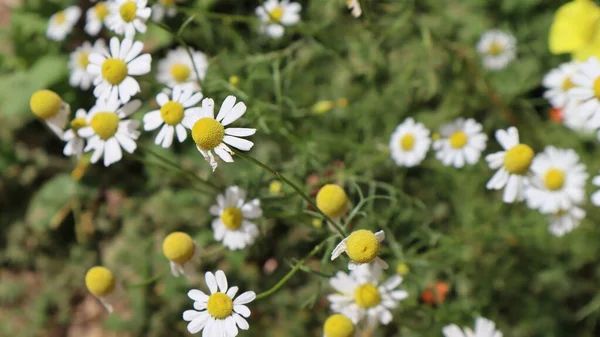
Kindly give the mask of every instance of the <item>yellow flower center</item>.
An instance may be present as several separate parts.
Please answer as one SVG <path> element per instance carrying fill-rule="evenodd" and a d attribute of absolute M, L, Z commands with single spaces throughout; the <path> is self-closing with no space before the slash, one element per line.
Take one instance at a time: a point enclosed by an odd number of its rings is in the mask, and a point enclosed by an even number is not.
<path fill-rule="evenodd" d="M 350 234 L 346 243 L 346 252 L 351 260 L 357 263 L 368 263 L 374 260 L 377 256 L 380 249 L 380 245 L 379 241 L 373 232 L 366 230 L 357 230 Z"/>
<path fill-rule="evenodd" d="M 348 198 L 344 190 L 340 186 L 333 184 L 327 184 L 320 189 L 317 194 L 316 199 L 316 203 L 318 208 L 324 213 L 328 216 L 332 218 L 336 218 L 340 217 L 345 214 L 348 208 Z"/>
<path fill-rule="evenodd" d="M 55 20 L 56 23 L 60 25 L 64 24 L 66 20 L 66 17 L 63 11 L 56 13 Z"/>
<path fill-rule="evenodd" d="M 407 274 L 410 270 L 410 269 L 406 264 L 402 263 L 397 265 L 396 272 L 398 275 L 403 276 Z"/>
<path fill-rule="evenodd" d="M 77 62 L 81 68 L 86 69 L 89 63 L 89 52 L 85 51 L 82 51 L 78 53 L 77 58 Z"/>
<path fill-rule="evenodd" d="M 87 126 L 87 123 L 85 118 L 81 117 L 77 118 L 74 118 L 70 123 L 71 128 L 75 133 L 80 129 L 83 127 Z"/>
<path fill-rule="evenodd" d="M 488 54 L 492 56 L 497 56 L 503 53 L 504 51 L 504 47 L 499 43 L 494 41 L 491 44 L 488 51 Z"/>
<path fill-rule="evenodd" d="M 279 181 L 272 181 L 269 186 L 269 190 L 272 195 L 280 195 L 283 187 L 282 183 Z"/>
<path fill-rule="evenodd" d="M 187 81 L 190 75 L 191 71 L 188 66 L 185 65 L 181 63 L 176 63 L 178 64 L 175 64 L 171 67 L 170 72 L 172 76 L 175 80 L 176 82 L 181 83 Z"/>
<path fill-rule="evenodd" d="M 231 298 L 222 292 L 218 292 L 211 295 L 208 300 L 207 307 L 208 312 L 213 318 L 218 319 L 224 319 L 228 317 L 232 314 L 233 310 L 233 302 Z"/>
<path fill-rule="evenodd" d="M 114 289 L 116 285 L 116 281 L 111 271 L 104 267 L 96 266 L 90 269 L 89 269 L 85 276 L 85 283 L 88 290 L 95 296 L 100 297 L 110 294 Z"/>
<path fill-rule="evenodd" d="M 98 19 L 101 21 L 104 20 L 109 13 L 109 11 L 107 7 L 105 2 L 100 2 L 94 6 L 94 10 Z"/>
<path fill-rule="evenodd" d="M 416 141 L 415 137 L 411 134 L 410 133 L 405 135 L 401 138 L 400 143 L 401 148 L 405 151 L 409 151 L 413 149 L 414 146 Z"/>
<path fill-rule="evenodd" d="M 233 75 L 229 77 L 229 83 L 233 86 L 237 86 L 240 82 L 240 78 L 237 76 Z"/>
<path fill-rule="evenodd" d="M 279 22 L 281 19 L 284 13 L 283 9 L 281 6 L 277 6 L 272 10 L 270 11 L 269 15 L 272 22 Z"/>
<path fill-rule="evenodd" d="M 339 314 L 334 314 L 328 318 L 325 322 L 324 327 L 324 331 L 325 337 L 352 337 L 354 334 L 354 325 L 351 320 L 347 317 L 343 315 Z"/>
<path fill-rule="evenodd" d="M 106 140 L 112 137 L 117 131 L 119 124 L 120 117 L 116 113 L 112 112 L 99 112 L 92 117 L 90 125 L 94 131 L 101 139 Z"/>
<path fill-rule="evenodd" d="M 463 131 L 459 131 L 454 133 L 450 136 L 449 141 L 451 147 L 457 149 L 459 149 L 465 146 L 468 140 L 468 136 Z"/>
<path fill-rule="evenodd" d="M 593 85 L 593 88 L 595 96 L 598 99 L 600 99 L 600 76 L 596 78 Z"/>
<path fill-rule="evenodd" d="M 166 237 L 163 242 L 162 249 L 163 253 L 167 259 L 176 263 L 181 264 L 189 261 L 193 256 L 195 251 L 195 247 L 194 243 L 192 239 L 188 234 L 181 232 L 173 232 Z"/>
<path fill-rule="evenodd" d="M 362 308 L 370 308 L 375 306 L 380 303 L 381 299 L 378 289 L 372 284 L 368 283 L 359 286 L 355 289 L 354 296 L 355 301 L 358 306 Z"/>
<path fill-rule="evenodd" d="M 133 21 L 135 19 L 137 10 L 137 4 L 133 1 L 129 1 L 120 6 L 120 15 L 124 22 L 128 23 Z"/>
<path fill-rule="evenodd" d="M 562 84 L 562 90 L 565 92 L 577 86 L 572 82 L 570 77 L 566 77 L 568 78 L 565 78 Z"/>
<path fill-rule="evenodd" d="M 170 101 L 162 106 L 160 110 L 161 116 L 165 123 L 169 125 L 174 126 L 181 122 L 184 116 L 184 108 L 182 104 L 178 102 L 174 101 Z"/>
<path fill-rule="evenodd" d="M 127 64 L 123 60 L 115 58 L 109 58 L 103 62 L 101 69 L 102 75 L 104 79 L 112 85 L 118 85 L 127 77 L 128 73 Z"/>
<path fill-rule="evenodd" d="M 562 188 L 565 182 L 565 174 L 563 170 L 552 168 L 547 171 L 544 177 L 544 183 L 548 189 L 554 191 L 558 190 Z"/>
<path fill-rule="evenodd" d="M 230 230 L 236 230 L 240 228 L 242 221 L 242 214 L 241 210 L 235 207 L 229 207 L 224 210 L 220 217 L 225 227 Z"/>
<path fill-rule="evenodd" d="M 197 146 L 206 151 L 211 150 L 218 146 L 222 142 L 224 135 L 224 129 L 223 125 L 212 118 L 205 117 L 199 119 L 192 128 L 192 137 L 197 145 Z"/>
<path fill-rule="evenodd" d="M 62 100 L 59 95 L 54 92 L 50 90 L 39 90 L 32 95 L 30 99 L 30 107 L 32 111 L 35 115 L 41 119 L 46 120 L 56 116 L 59 112 L 62 104 Z"/>
<path fill-rule="evenodd" d="M 522 175 L 526 173 L 529 169 L 532 160 L 534 156 L 534 151 L 527 145 L 523 144 L 519 144 L 514 147 L 508 150 L 505 155 L 504 162 L 504 167 L 509 173 L 513 174 Z"/>

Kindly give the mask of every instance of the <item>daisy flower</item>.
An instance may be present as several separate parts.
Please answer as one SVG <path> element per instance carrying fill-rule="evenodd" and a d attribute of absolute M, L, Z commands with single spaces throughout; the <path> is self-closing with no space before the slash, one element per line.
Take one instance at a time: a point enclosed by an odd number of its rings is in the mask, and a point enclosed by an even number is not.
<path fill-rule="evenodd" d="M 389 145 L 392 158 L 398 166 L 412 167 L 418 165 L 425 157 L 431 143 L 430 132 L 422 123 L 416 123 L 413 118 L 407 118 L 403 123 L 397 126 L 391 137 Z"/>
<path fill-rule="evenodd" d="M 206 55 L 199 51 L 195 51 L 190 48 L 190 51 L 193 57 L 193 62 L 186 50 L 182 46 L 172 50 L 170 50 L 164 58 L 158 62 L 157 81 L 171 87 L 178 85 L 189 85 L 198 90 L 200 89 L 198 85 L 198 74 L 200 77 L 200 81 L 204 79 L 208 66 L 208 61 Z"/>
<path fill-rule="evenodd" d="M 380 267 L 364 265 L 347 274 L 340 271 L 329 281 L 331 287 L 335 290 L 335 294 L 331 294 L 327 297 L 331 305 L 331 310 L 346 316 L 355 324 L 359 323 L 362 319 L 366 319 L 368 326 L 375 326 L 379 322 L 385 325 L 389 324 L 392 320 L 393 316 L 389 309 L 397 308 L 398 302 L 408 297 L 408 293 L 403 290 L 395 290 L 402 282 L 402 276 L 395 275 L 380 283 L 382 273 Z"/>
<path fill-rule="evenodd" d="M 110 9 L 110 13 L 106 20 L 108 28 L 119 35 L 125 34 L 125 37 L 133 39 L 137 30 L 140 33 L 145 33 L 147 28 L 145 23 L 151 15 L 151 8 L 146 7 L 147 5 L 147 0 L 114 0 L 109 3 Z"/>
<path fill-rule="evenodd" d="M 164 93 L 159 93 L 156 97 L 157 102 L 160 106 L 160 109 L 148 112 L 143 118 L 144 124 L 144 130 L 148 131 L 156 129 L 162 125 L 162 127 L 155 140 L 156 144 L 166 148 L 171 146 L 175 133 L 180 143 L 184 141 L 187 137 L 187 131 L 181 122 L 187 116 L 194 113 L 198 108 L 191 108 L 201 100 L 202 96 L 201 92 L 195 92 L 189 87 L 177 86 L 173 89 L 171 99 Z"/>
<path fill-rule="evenodd" d="M 442 331 L 445 337 L 502 337 L 502 333 L 495 328 L 495 323 L 485 318 L 480 317 L 476 319 L 474 332 L 469 328 L 465 328 L 462 330 L 455 324 L 448 325 L 444 327 Z"/>
<path fill-rule="evenodd" d="M 572 100 L 568 94 L 569 90 L 575 87 L 575 85 L 572 80 L 572 76 L 579 70 L 579 65 L 575 62 L 568 62 L 560 65 L 559 67 L 552 70 L 543 78 L 542 83 L 548 90 L 544 93 L 544 97 L 549 100 L 552 106 L 556 108 L 565 108 Z"/>
<path fill-rule="evenodd" d="M 255 143 L 239 137 L 244 137 L 253 135 L 257 129 L 247 128 L 224 128 L 228 125 L 240 118 L 246 111 L 246 105 L 242 102 L 236 103 L 236 98 L 233 96 L 228 96 L 223 103 L 216 118 L 214 116 L 214 101 L 209 98 L 205 98 L 202 102 L 202 109 L 196 109 L 194 114 L 184 118 L 183 123 L 185 126 L 192 130 L 192 138 L 193 138 L 198 150 L 210 164 L 213 172 L 218 165 L 212 153 L 213 150 L 224 162 L 233 162 L 232 156 L 233 152 L 226 144 L 243 151 L 249 151 Z"/>
<path fill-rule="evenodd" d="M 357 335 L 357 330 L 356 330 L 353 322 L 347 317 L 343 315 L 339 314 L 332 315 L 325 321 L 323 329 L 323 337 L 352 337 Z"/>
<path fill-rule="evenodd" d="M 176 277 L 180 275 L 185 275 L 185 271 L 184 269 L 189 262 L 194 258 L 198 256 L 198 246 L 188 234 L 181 232 L 173 232 L 164 239 L 162 246 L 163 255 L 169 260 L 169 263 L 172 274 Z"/>
<path fill-rule="evenodd" d="M 76 6 L 72 6 L 67 8 L 52 15 L 50 18 L 46 33 L 47 37 L 52 40 L 59 41 L 64 40 L 66 36 L 70 33 L 77 22 L 81 14 L 81 9 Z"/>
<path fill-rule="evenodd" d="M 574 206 L 569 209 L 565 210 L 560 210 L 548 216 L 549 226 L 549 232 L 555 236 L 562 236 L 578 227 L 586 214 L 584 210 L 576 206 Z"/>
<path fill-rule="evenodd" d="M 122 152 L 121 148 L 130 153 L 134 152 L 137 146 L 135 141 L 139 136 L 139 121 L 126 118 L 137 110 L 141 106 L 141 102 L 137 100 L 132 101 L 122 106 L 118 100 L 114 99 L 108 101 L 98 100 L 95 105 L 90 110 L 87 117 L 87 124 L 89 125 L 79 129 L 79 135 L 88 139 L 88 143 L 84 150 L 85 152 L 94 151 L 90 159 L 90 163 L 95 163 L 103 156 L 106 167 L 121 160 L 122 156 Z"/>
<path fill-rule="evenodd" d="M 91 36 L 95 36 L 101 31 L 103 24 L 108 26 L 107 18 L 110 13 L 109 8 L 108 2 L 102 1 L 89 8 L 86 13 L 86 22 L 85 29 L 86 33 Z"/>
<path fill-rule="evenodd" d="M 529 178 L 530 166 L 534 156 L 534 152 L 528 145 L 519 143 L 519 135 L 518 131 L 515 127 L 511 127 L 506 130 L 500 130 L 496 131 L 496 138 L 504 150 L 486 156 L 489 168 L 498 170 L 485 186 L 488 189 L 498 190 L 504 188 L 503 201 L 507 203 L 511 203 L 515 201 L 522 201 L 524 198 L 524 191 L 529 182 Z"/>
<path fill-rule="evenodd" d="M 30 97 L 30 108 L 37 117 L 43 120 L 50 129 L 57 135 L 62 138 L 64 129 L 68 121 L 70 113 L 70 106 L 62 100 L 61 96 L 50 90 L 38 90 Z"/>
<path fill-rule="evenodd" d="M 385 238 L 385 234 L 383 230 L 374 233 L 368 230 L 356 230 L 338 244 L 332 252 L 331 259 L 332 261 L 338 257 L 344 252 L 346 252 L 351 261 L 349 262 L 348 267 L 351 271 L 358 266 L 374 262 L 381 266 L 384 270 L 388 268 L 388 264 L 379 257 L 378 255 L 380 251 L 380 244 Z"/>
<path fill-rule="evenodd" d="M 206 284 L 210 291 L 210 295 L 205 294 L 203 291 L 195 289 L 189 291 L 188 295 L 194 302 L 194 310 L 186 310 L 183 314 L 183 319 L 189 323 L 187 327 L 188 331 L 193 334 L 197 333 L 204 329 L 203 336 L 221 336 L 234 337 L 238 335 L 238 329 L 249 330 L 249 324 L 244 318 L 249 317 L 251 313 L 249 308 L 245 305 L 253 301 L 256 297 L 255 292 L 251 291 L 244 292 L 236 298 L 235 297 L 238 291 L 238 286 L 228 287 L 227 279 L 223 271 L 219 270 L 214 274 L 208 271 L 205 275 Z"/>
<path fill-rule="evenodd" d="M 156 22 L 162 21 L 164 17 L 174 17 L 177 12 L 176 7 L 176 3 L 181 2 L 181 0 L 158 0 L 152 7 L 152 20 Z"/>
<path fill-rule="evenodd" d="M 85 284 L 88 291 L 94 295 L 106 309 L 109 313 L 113 313 L 113 308 L 110 304 L 107 298 L 110 295 L 114 292 L 117 285 L 115 277 L 109 269 L 99 266 L 95 266 L 88 270 L 85 276 Z"/>
<path fill-rule="evenodd" d="M 143 43 L 126 38 L 121 42 L 114 36 L 110 41 L 110 51 L 105 47 L 93 52 L 89 56 L 89 63 L 87 70 L 90 74 L 95 75 L 94 84 L 95 85 L 94 94 L 99 100 L 108 100 L 112 101 L 118 99 L 123 103 L 127 103 L 136 93 L 140 92 L 140 88 L 138 82 L 131 76 L 137 76 L 149 73 L 151 68 L 151 58 L 150 54 L 140 54 L 143 48 Z"/>
<path fill-rule="evenodd" d="M 316 198 L 316 204 L 319 209 L 322 212 L 332 219 L 338 219 L 348 212 L 350 206 L 350 202 L 343 188 L 334 184 L 325 184 L 318 192 Z"/>
<path fill-rule="evenodd" d="M 86 126 L 87 126 L 87 115 L 85 109 L 78 109 L 76 113 L 75 117 L 70 123 L 71 128 L 66 131 L 63 136 L 63 140 L 67 142 L 63 150 L 63 154 L 66 156 L 74 156 L 79 157 L 82 155 L 84 147 L 84 139 L 78 135 L 78 130 Z"/>
<path fill-rule="evenodd" d="M 70 54 L 69 67 L 71 73 L 69 80 L 70 85 L 74 87 L 79 87 L 84 90 L 88 90 L 91 86 L 93 79 L 97 76 L 87 72 L 87 67 L 89 64 L 89 55 L 95 51 L 100 51 L 105 48 L 106 48 L 104 40 L 98 38 L 95 42 L 93 47 L 90 43 L 86 41 L 79 47 L 78 47 Z"/>
<path fill-rule="evenodd" d="M 447 125 L 442 128 L 441 133 L 442 138 L 433 142 L 433 147 L 436 151 L 436 158 L 441 161 L 444 165 L 460 168 L 467 164 L 472 165 L 476 163 L 485 149 L 487 140 L 487 136 L 482 131 L 482 126 L 473 119 L 464 119 L 460 118 L 453 123 Z"/>
<path fill-rule="evenodd" d="M 237 186 L 231 186 L 226 189 L 225 193 L 217 196 L 217 204 L 211 206 L 209 210 L 212 215 L 218 217 L 212 221 L 212 225 L 215 240 L 223 243 L 228 249 L 233 250 L 242 249 L 247 246 L 253 244 L 259 233 L 258 227 L 251 221 L 262 216 L 262 212 L 259 199 L 254 199 L 245 203 L 246 192 Z"/>
<path fill-rule="evenodd" d="M 531 165 L 531 171 L 533 174 L 530 180 L 530 184 L 525 193 L 527 204 L 530 208 L 539 210 L 542 214 L 551 214 L 563 209 L 570 209 L 572 206 L 583 202 L 585 195 L 585 187 L 588 177 L 585 166 L 580 163 L 580 158 L 574 150 L 558 149 L 552 146 L 547 146 L 544 151 L 535 157 Z"/>
<path fill-rule="evenodd" d="M 572 76 L 572 81 L 575 86 L 568 91 L 568 96 L 572 99 L 581 103 L 575 107 L 574 107 L 581 115 L 589 120 L 588 122 L 591 127 L 596 128 L 600 127 L 600 64 L 596 57 L 591 57 L 588 61 L 580 64 L 578 72 Z"/>
<path fill-rule="evenodd" d="M 299 22 L 300 18 L 299 12 L 301 11 L 301 4 L 287 0 L 266 0 L 262 5 L 256 8 L 256 14 L 262 22 L 261 31 L 272 38 L 279 38 L 283 36 L 284 32 L 284 26 L 291 26 L 295 25 Z"/>
<path fill-rule="evenodd" d="M 488 69 L 493 70 L 500 70 L 506 67 L 516 56 L 516 40 L 513 35 L 499 30 L 490 30 L 484 33 L 483 33 L 477 45 L 477 49 L 483 58 L 483 66 Z"/>

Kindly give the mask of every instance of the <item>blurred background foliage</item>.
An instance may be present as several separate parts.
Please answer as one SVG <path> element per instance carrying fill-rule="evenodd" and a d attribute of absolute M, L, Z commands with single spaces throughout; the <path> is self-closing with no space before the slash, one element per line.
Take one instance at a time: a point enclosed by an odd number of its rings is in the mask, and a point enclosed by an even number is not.
<path fill-rule="evenodd" d="M 384 253 L 393 273 L 398 262 L 410 267 L 402 285 L 411 295 L 394 313 L 394 323 L 363 336 L 440 336 L 444 324 L 470 325 L 479 314 L 496 321 L 505 336 L 600 336 L 599 212 L 586 204 L 588 215 L 579 228 L 561 239 L 548 234 L 546 218 L 520 204 L 504 205 L 499 194 L 484 188 L 492 173 L 483 161 L 461 170 L 442 166 L 431 153 L 418 168 L 396 168 L 386 147 L 393 128 L 410 115 L 433 130 L 458 117 L 472 117 L 482 123 L 490 139 L 487 154 L 500 148 L 493 138 L 495 129 L 517 125 L 523 140 L 539 152 L 547 145 L 576 149 L 593 176 L 600 165 L 597 141 L 548 120 L 549 105 L 542 99 L 541 78 L 549 69 L 568 59 L 549 54 L 546 39 L 553 14 L 564 0 L 362 0 L 364 15 L 359 20 L 349 16 L 343 0 L 302 1 L 302 22 L 276 42 L 260 35 L 254 13 L 258 1 L 222 0 L 187 0 L 179 14 L 164 23 L 176 32 L 188 16 L 195 16 L 180 36 L 192 47 L 209 55 L 210 64 L 202 92 L 218 101 L 233 93 L 250 107 L 239 126 L 258 127 L 252 154 L 311 191 L 327 181 L 343 184 L 355 205 L 362 195 L 388 195 L 395 199 L 368 202 L 351 226 L 389 231 Z M 59 93 L 75 109 L 92 107 L 93 95 L 68 86 L 67 54 L 89 37 L 83 33 L 83 19 L 63 44 L 47 40 L 45 31 L 49 15 L 72 4 L 89 7 L 89 1 L 53 0 L 3 0 L 0 4 L 0 314 L 0 336 L 188 336 L 180 314 L 192 305 L 185 292 L 192 287 L 205 288 L 202 272 L 221 268 L 239 288 L 261 292 L 271 287 L 289 270 L 289 266 L 327 236 L 327 226 L 315 227 L 304 202 L 287 187 L 275 195 L 268 191 L 272 176 L 239 157 L 233 165 L 220 165 L 215 174 L 189 141 L 165 151 L 153 145 L 154 134 L 143 134 L 137 153 L 108 168 L 62 157 L 62 142 L 36 120 L 27 105 L 33 91 L 47 87 Z M 252 304 L 251 328 L 239 336 L 320 336 L 322 323 L 330 313 L 325 296 L 329 290 L 326 278 L 299 272 L 277 294 Z M 262 201 L 261 239 L 250 248 L 236 252 L 222 251 L 212 237 L 209 210 L 216 193 L 163 166 L 144 149 L 149 148 L 222 187 L 237 184 Z M 84 287 L 85 270 L 98 263 L 108 267 L 126 284 L 146 280 L 166 269 L 168 263 L 159 250 L 163 238 L 174 229 L 189 232 L 204 251 L 214 253 L 195 265 L 198 275 L 183 280 L 168 276 L 146 286 L 124 291 L 115 304 L 117 313 L 109 316 Z M 482 32 L 496 27 L 513 33 L 518 39 L 518 58 L 504 70 L 493 74 L 482 69 L 474 47 Z M 142 38 L 155 63 L 178 44 L 173 35 L 153 24 Z M 152 73 L 141 78 L 143 108 L 135 118 L 157 106 L 153 98 L 161 88 Z M 435 281 L 447 282 L 450 290 L 442 304 L 422 303 L 420 293 Z M 327 275 L 345 269 L 345 261 L 328 262 L 326 255 L 309 263 Z M 335 104 L 327 113 L 315 114 L 311 107 L 319 101 L 346 98 L 348 104 Z M 239 76 L 239 84 L 231 85 L 229 76 Z"/>

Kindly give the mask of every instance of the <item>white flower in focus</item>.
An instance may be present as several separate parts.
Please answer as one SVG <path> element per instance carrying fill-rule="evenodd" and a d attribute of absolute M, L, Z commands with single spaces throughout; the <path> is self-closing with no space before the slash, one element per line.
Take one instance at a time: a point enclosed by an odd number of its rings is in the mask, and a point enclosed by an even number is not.
<path fill-rule="evenodd" d="M 482 35 L 477 45 L 478 52 L 482 55 L 484 67 L 491 70 L 500 70 L 506 67 L 516 56 L 516 39 L 511 34 L 498 30 L 489 30 Z"/>
<path fill-rule="evenodd" d="M 140 133 L 138 130 L 140 122 L 136 120 L 125 119 L 141 107 L 141 102 L 137 100 L 132 101 L 122 106 L 118 100 L 114 98 L 108 101 L 98 100 L 88 113 L 87 120 L 88 125 L 78 130 L 79 136 L 87 138 L 88 143 L 84 150 L 85 152 L 94 151 L 90 159 L 90 163 L 96 163 L 102 156 L 104 160 L 105 167 L 122 160 L 122 148 L 129 153 L 133 153 L 137 147 L 135 140 L 137 140 Z"/>
<path fill-rule="evenodd" d="M 214 171 L 218 165 L 213 155 L 213 150 L 224 162 L 234 162 L 232 157 L 233 151 L 226 145 L 229 145 L 243 151 L 248 151 L 253 147 L 254 143 L 243 138 L 254 134 L 257 129 L 249 128 L 225 128 L 225 127 L 243 116 L 246 111 L 246 105 L 242 102 L 236 103 L 236 98 L 233 96 L 228 96 L 223 102 L 216 118 L 214 116 L 214 101 L 209 98 L 205 98 L 202 102 L 202 108 L 195 110 L 194 114 L 184 118 L 183 125 L 192 130 L 192 136 L 198 150 L 209 163 Z"/>
<path fill-rule="evenodd" d="M 245 318 L 249 317 L 251 313 L 249 308 L 245 305 L 253 301 L 256 297 L 255 292 L 251 291 L 244 292 L 236 298 L 235 297 L 238 291 L 238 286 L 229 287 L 226 276 L 223 271 L 219 270 L 214 274 L 208 271 L 205 275 L 206 284 L 210 291 L 210 296 L 200 290 L 194 289 L 189 291 L 188 295 L 194 302 L 193 306 L 195 310 L 186 310 L 183 314 L 183 319 L 189 323 L 187 327 L 188 331 L 192 334 L 197 333 L 204 329 L 203 337 L 221 336 L 234 337 L 238 335 L 238 329 L 249 330 L 249 325 Z"/>
<path fill-rule="evenodd" d="M 575 87 L 575 85 L 572 80 L 572 76 L 578 71 L 579 67 L 576 62 L 568 62 L 560 65 L 559 67 L 552 70 L 543 78 L 542 83 L 548 90 L 544 93 L 544 97 L 549 100 L 552 106 L 556 108 L 565 108 L 572 100 L 568 94 L 569 90 Z"/>
<path fill-rule="evenodd" d="M 145 23 L 151 15 L 151 8 L 146 7 L 147 5 L 147 0 L 113 0 L 109 3 L 110 9 L 110 13 L 106 20 L 108 28 L 119 35 L 125 34 L 126 38 L 134 39 L 136 31 L 140 33 L 145 33 L 147 28 Z"/>
<path fill-rule="evenodd" d="M 165 149 L 171 146 L 175 133 L 181 144 L 187 137 L 187 131 L 182 123 L 184 117 L 189 116 L 194 113 L 194 111 L 200 108 L 193 108 L 202 98 L 202 94 L 193 90 L 189 87 L 176 86 L 173 90 L 170 98 L 164 93 L 159 93 L 156 97 L 156 102 L 160 105 L 160 109 L 148 112 L 143 118 L 144 124 L 144 130 L 148 131 L 156 129 L 162 125 L 162 127 L 155 140 L 155 144 L 160 145 Z"/>
<path fill-rule="evenodd" d="M 511 127 L 506 130 L 496 130 L 496 139 L 504 150 L 486 156 L 486 160 L 490 169 L 499 169 L 488 182 L 485 188 L 496 190 L 504 188 L 503 199 L 504 203 L 510 203 L 524 200 L 525 190 L 529 183 L 530 166 L 535 155 L 533 150 L 528 145 L 519 143 L 519 135 L 518 131 L 515 127 Z"/>
<path fill-rule="evenodd" d="M 75 117 L 70 123 L 71 128 L 66 131 L 63 135 L 63 140 L 67 142 L 63 150 L 63 154 L 66 156 L 75 156 L 78 158 L 82 155 L 84 148 L 84 139 L 78 135 L 78 130 L 86 126 L 87 126 L 87 115 L 84 109 L 79 109 L 76 113 Z"/>
<path fill-rule="evenodd" d="M 374 233 L 368 230 L 356 230 L 347 237 L 342 240 L 333 250 L 331 256 L 332 261 L 338 257 L 343 253 L 346 252 L 350 260 L 348 267 L 351 271 L 361 265 L 368 264 L 372 262 L 376 263 L 384 269 L 388 269 L 388 264 L 378 256 L 380 251 L 380 244 L 385 238 L 385 234 L 383 230 Z"/>
<path fill-rule="evenodd" d="M 441 161 L 444 165 L 460 168 L 467 164 L 472 165 L 476 163 L 485 149 L 487 140 L 487 136 L 482 131 L 482 126 L 473 119 L 464 119 L 460 118 L 454 122 L 443 127 L 440 134 L 442 138 L 434 141 L 433 147 L 436 151 L 436 158 Z"/>
<path fill-rule="evenodd" d="M 158 0 L 152 7 L 152 21 L 158 22 L 162 21 L 164 17 L 173 17 L 177 14 L 176 4 L 182 0 Z"/>
<path fill-rule="evenodd" d="M 81 9 L 76 6 L 72 6 L 67 8 L 52 15 L 49 20 L 48 26 L 46 32 L 47 37 L 52 40 L 59 41 L 64 40 L 66 36 L 70 33 L 77 22 L 81 14 Z"/>
<path fill-rule="evenodd" d="M 424 159 L 431 144 L 430 131 L 421 123 L 416 123 L 413 118 L 408 117 L 402 124 L 398 125 L 392 134 L 389 145 L 392 158 L 398 166 L 412 167 L 417 165 Z"/>
<path fill-rule="evenodd" d="M 476 319 L 474 332 L 469 327 L 462 330 L 455 324 L 448 325 L 444 327 L 442 331 L 445 337 L 502 337 L 502 333 L 495 328 L 495 323 L 485 318 L 480 317 Z"/>
<path fill-rule="evenodd" d="M 110 13 L 109 6 L 107 1 L 102 1 L 89 8 L 86 13 L 86 18 L 85 31 L 91 36 L 96 36 L 101 30 L 103 25 L 108 26 L 107 19 Z"/>
<path fill-rule="evenodd" d="M 254 199 L 245 203 L 246 192 L 237 186 L 230 186 L 224 193 L 217 196 L 217 204 L 210 207 L 210 213 L 218 218 L 213 220 L 212 225 L 215 240 L 223 243 L 228 249 L 233 250 L 241 249 L 254 243 L 259 233 L 258 227 L 251 221 L 262 216 L 262 212 L 259 199 Z"/>
<path fill-rule="evenodd" d="M 69 84 L 74 87 L 79 87 L 84 90 L 88 90 L 90 87 L 94 79 L 97 75 L 92 74 L 87 71 L 87 67 L 89 64 L 89 55 L 94 52 L 99 52 L 107 47 L 103 39 L 97 39 L 95 42 L 93 47 L 89 42 L 85 41 L 81 46 L 76 48 L 70 55 L 69 65 L 70 73 Z"/>
<path fill-rule="evenodd" d="M 208 61 L 205 54 L 199 51 L 195 51 L 190 48 L 190 51 L 193 56 L 193 62 L 186 50 L 182 47 L 176 48 L 178 49 L 170 50 L 165 57 L 158 62 L 157 81 L 171 87 L 178 85 L 189 85 L 196 90 L 200 89 L 197 82 L 199 74 L 200 80 L 204 79 L 208 66 Z"/>
<path fill-rule="evenodd" d="M 123 103 L 127 102 L 136 94 L 141 91 L 138 82 L 131 76 L 137 76 L 149 73 L 151 69 L 151 58 L 150 54 L 140 54 L 143 48 L 143 43 L 126 38 L 121 42 L 114 36 L 110 41 L 110 51 L 105 48 L 95 51 L 89 55 L 89 64 L 87 70 L 90 74 L 97 76 L 94 80 L 95 88 L 93 94 L 100 100 L 107 100 L 111 101 L 118 99 Z"/>
<path fill-rule="evenodd" d="M 560 210 L 557 212 L 548 216 L 549 226 L 549 232 L 555 236 L 562 236 L 578 227 L 586 214 L 584 210 L 576 206 L 574 206 L 567 210 Z"/>
<path fill-rule="evenodd" d="M 266 0 L 262 5 L 256 8 L 256 14 L 262 22 L 261 31 L 270 37 L 275 38 L 281 38 L 284 34 L 284 26 L 292 26 L 297 24 L 300 20 L 301 4 L 287 0 Z"/>
<path fill-rule="evenodd" d="M 530 208 L 539 210 L 542 214 L 549 214 L 568 209 L 584 201 L 585 195 L 585 187 L 588 177 L 586 170 L 585 165 L 580 163 L 580 159 L 576 152 L 570 149 L 558 149 L 552 146 L 547 146 L 543 152 L 539 154 L 534 158 L 530 169 L 533 174 L 530 179 L 530 184 L 525 193 L 527 204 Z"/>

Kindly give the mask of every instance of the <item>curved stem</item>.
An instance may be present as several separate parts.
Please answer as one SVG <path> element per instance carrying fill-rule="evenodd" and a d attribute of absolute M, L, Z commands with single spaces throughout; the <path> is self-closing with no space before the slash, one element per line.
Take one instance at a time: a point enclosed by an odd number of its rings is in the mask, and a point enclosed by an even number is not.
<path fill-rule="evenodd" d="M 135 283 L 124 285 L 124 287 L 128 289 L 145 286 L 153 283 L 157 281 L 167 274 L 169 272 L 169 268 L 165 268 L 164 270 L 147 280 L 142 281 Z"/>

